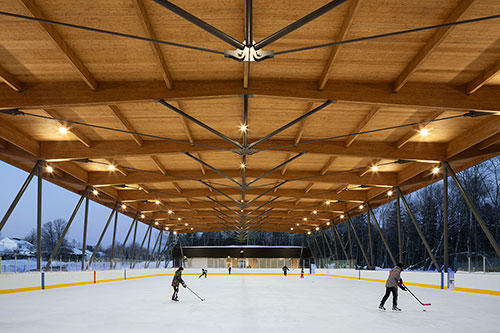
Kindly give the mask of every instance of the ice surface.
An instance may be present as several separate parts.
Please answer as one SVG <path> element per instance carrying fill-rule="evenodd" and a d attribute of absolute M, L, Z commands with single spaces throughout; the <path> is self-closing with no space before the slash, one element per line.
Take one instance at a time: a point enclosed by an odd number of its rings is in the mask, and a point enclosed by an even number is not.
<path fill-rule="evenodd" d="M 157 332 L 161 330 L 165 332 L 379 332 L 500 332 L 500 297 L 414 287 L 412 291 L 424 302 L 433 303 L 424 313 L 422 307 L 410 294 L 400 291 L 399 307 L 404 311 L 397 313 L 390 311 L 383 312 L 376 309 L 385 290 L 382 283 L 316 276 L 307 276 L 301 280 L 299 276 L 239 275 L 210 275 L 210 270 L 207 278 L 198 279 L 198 275 L 185 275 L 184 279 L 188 286 L 207 300 L 202 302 L 187 290 L 181 287 L 178 304 L 171 302 L 171 276 L 148 278 L 56 289 L 0 295 L 0 331 L 5 332 Z M 391 308 L 391 297 L 386 304 L 387 309 Z"/>

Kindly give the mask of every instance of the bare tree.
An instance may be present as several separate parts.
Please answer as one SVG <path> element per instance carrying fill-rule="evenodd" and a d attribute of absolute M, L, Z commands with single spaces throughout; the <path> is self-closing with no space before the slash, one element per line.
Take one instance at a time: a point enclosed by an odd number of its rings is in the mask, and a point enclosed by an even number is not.
<path fill-rule="evenodd" d="M 43 224 L 42 229 L 42 246 L 43 252 L 52 252 L 56 245 L 58 241 L 62 235 L 67 223 L 64 219 L 57 219 L 56 220 L 47 222 Z M 64 238 L 61 244 L 61 247 L 64 247 L 68 245 L 68 241 Z"/>

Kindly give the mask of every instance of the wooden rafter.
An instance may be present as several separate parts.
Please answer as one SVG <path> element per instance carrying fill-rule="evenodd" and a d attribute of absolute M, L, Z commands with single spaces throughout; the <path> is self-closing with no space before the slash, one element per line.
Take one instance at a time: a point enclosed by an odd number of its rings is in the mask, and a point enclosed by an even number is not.
<path fill-rule="evenodd" d="M 355 128 L 352 133 L 357 133 L 363 131 L 369 124 L 373 119 L 377 113 L 382 108 L 378 106 L 375 107 L 373 107 L 370 111 Z M 345 148 L 350 147 L 359 135 L 355 135 L 350 137 L 345 141 Z"/>
<path fill-rule="evenodd" d="M 187 177 L 195 179 L 203 179 L 210 180 L 221 179 L 222 176 L 214 172 L 209 172 L 205 175 L 198 171 L 188 170 L 183 171 L 172 171 L 167 175 L 161 175 L 149 174 L 142 172 L 130 172 L 127 177 L 123 177 L 117 174 L 111 174 L 108 172 L 91 172 L 89 175 L 89 183 L 93 185 L 115 185 L 127 183 L 129 184 L 150 183 L 167 183 L 175 181 L 179 181 L 179 177 Z M 357 173 L 351 172 L 345 172 L 331 175 L 327 175 L 314 179 L 318 183 L 332 183 L 341 184 L 345 183 L 354 184 L 393 186 L 397 185 L 395 172 L 380 172 L 376 174 L 371 174 L 361 177 Z M 317 172 L 291 171 L 285 175 L 278 173 L 274 173 L 268 177 L 268 179 L 291 180 L 298 178 L 317 176 Z M 223 170 L 228 176 L 235 178 L 241 176 L 241 172 L 238 168 L 231 170 Z M 254 179 L 268 170 L 248 170 L 247 176 Z"/>
<path fill-rule="evenodd" d="M 40 152 L 40 142 L 32 137 L 28 134 L 17 128 L 11 124 L 1 119 L 0 120 L 0 138 L 5 140 L 34 156 L 39 156 Z"/>
<path fill-rule="evenodd" d="M 143 147 L 139 147 L 129 141 L 94 141 L 91 148 L 82 147 L 80 143 L 68 141 L 47 141 L 41 142 L 41 156 L 47 160 L 77 159 L 86 158 L 96 159 L 101 158 L 113 158 L 146 156 L 164 154 L 176 154 L 186 152 L 209 152 L 214 150 L 188 145 L 183 145 L 160 140 L 146 140 Z M 332 156 L 347 156 L 373 158 L 423 160 L 443 160 L 445 156 L 445 143 L 416 143 L 410 142 L 398 149 L 391 143 L 374 142 L 369 144 L 361 141 L 353 143 L 349 148 L 345 147 L 344 142 L 329 141 L 327 142 L 313 143 L 296 147 L 290 147 L 274 150 L 281 152 L 293 153 L 304 152 L 310 154 L 316 154 Z M 293 145 L 293 141 L 285 140 L 270 140 L 258 146 L 263 149 L 285 145 Z M 221 140 L 199 140 L 198 143 L 223 147 L 229 147 Z"/>
<path fill-rule="evenodd" d="M 154 163 L 163 175 L 165 175 L 168 173 L 167 170 L 161 162 L 156 155 L 151 155 L 151 158 Z M 182 188 L 178 185 L 178 183 L 174 181 L 172 184 L 178 193 L 180 193 L 182 192 Z"/>
<path fill-rule="evenodd" d="M 84 135 L 81 131 L 74 127 L 70 128 L 67 127 L 67 123 L 63 121 L 58 121 L 61 125 L 67 128 L 68 132 L 75 136 L 83 145 L 87 147 L 91 147 L 92 145 L 92 141 Z M 51 109 L 44 109 L 43 111 L 53 118 L 62 119 L 64 119 L 57 110 Z"/>
<path fill-rule="evenodd" d="M 124 169 L 119 166 L 113 161 L 107 159 L 103 159 L 105 163 L 106 163 L 109 165 L 113 165 L 114 167 L 114 171 L 118 172 L 119 173 L 124 177 L 126 177 L 128 176 L 128 172 Z M 127 182 L 125 181 L 124 181 L 120 183 L 122 184 Z M 118 185 L 120 184 L 115 184 Z M 63 163 L 65 163 L 64 161 Z"/>
<path fill-rule="evenodd" d="M 482 150 L 487 148 L 491 146 L 500 142 L 500 133 L 498 133 L 494 135 L 485 140 L 478 145 L 478 149 Z"/>
<path fill-rule="evenodd" d="M 183 191 L 181 187 L 179 186 L 177 182 L 173 182 L 172 184 L 177 192 L 180 193 Z"/>
<path fill-rule="evenodd" d="M 169 208 L 169 204 L 177 206 L 175 207 L 171 206 L 174 211 L 195 209 L 214 208 L 221 208 L 217 204 L 210 202 L 205 201 L 203 202 L 198 201 L 196 202 L 192 202 L 190 206 L 186 206 L 179 202 L 173 203 L 165 203 L 165 205 L 160 207 L 154 203 L 139 203 L 138 206 L 139 210 L 145 212 L 153 212 L 164 211 L 166 210 L 165 206 Z M 302 203 L 296 204 L 292 202 L 274 202 L 273 207 L 282 209 L 286 209 L 301 210 L 310 211 L 315 208 L 321 209 L 325 205 L 321 202 L 315 203 Z M 331 203 L 329 210 L 340 210 L 345 207 L 345 203 Z M 219 202 L 229 207 L 235 207 L 235 203 L 233 201 L 225 200 Z M 255 201 L 251 207 L 255 207 L 256 208 L 264 202 L 260 201 Z"/>
<path fill-rule="evenodd" d="M 62 37 L 56 29 L 54 25 L 49 24 L 40 22 L 40 24 L 49 36 L 54 45 L 64 54 L 71 64 L 78 72 L 87 85 L 93 90 L 97 90 L 98 86 L 97 82 L 95 79 L 75 53 Z M 45 19 L 46 17 L 42 12 L 36 5 L 33 0 L 19 0 L 24 6 L 34 17 L 39 18 Z"/>
<path fill-rule="evenodd" d="M 6 70 L 1 66 L 0 67 L 0 81 L 2 81 L 9 86 L 9 87 L 17 92 L 21 92 L 23 88 L 23 86 L 21 82 L 14 76 Z"/>
<path fill-rule="evenodd" d="M 475 78 L 466 85 L 466 93 L 470 95 L 477 91 L 479 89 L 486 84 L 497 75 L 500 73 L 500 61 L 499 61 L 481 73 Z"/>
<path fill-rule="evenodd" d="M 167 170 L 166 169 L 163 165 L 159 160 L 157 156 L 156 155 L 152 155 L 150 156 L 152 160 L 162 174 L 165 175 L 167 174 Z"/>
<path fill-rule="evenodd" d="M 423 125 L 418 128 L 412 129 L 409 131 L 402 137 L 396 142 L 396 146 L 398 149 L 409 142 L 410 140 L 419 134 L 418 130 L 428 129 L 432 125 L 430 124 L 425 124 L 427 125 Z M 423 120 L 425 121 L 429 121 L 434 120 L 440 117 L 444 112 L 440 111 L 436 111 L 438 112 L 434 112 L 430 115 Z"/>
<path fill-rule="evenodd" d="M 143 184 L 138 184 L 138 185 L 143 192 L 147 194 L 151 193 L 151 191 L 148 186 L 147 186 Z"/>
<path fill-rule="evenodd" d="M 195 143 L 192 131 L 186 118 L 185 117 L 179 116 L 181 120 L 187 137 L 190 143 Z M 207 173 L 205 167 L 202 163 L 198 163 L 203 174 Z M 182 110 L 183 108 L 181 102 L 177 102 L 177 107 Z M 201 160 L 202 159 L 200 154 L 195 152 L 194 156 Z"/>
<path fill-rule="evenodd" d="M 151 48 L 155 59 L 163 79 L 168 89 L 173 89 L 173 84 L 171 76 L 167 66 L 165 58 L 160 48 L 159 44 L 155 43 L 150 43 Z M 157 37 L 150 20 L 146 10 L 144 6 L 143 0 L 132 0 L 134 6 L 139 19 L 144 31 L 146 37 L 153 39 L 157 39 Z"/>
<path fill-rule="evenodd" d="M 120 122 L 127 130 L 132 132 L 136 132 L 135 128 L 132 125 L 128 120 L 123 114 L 117 105 L 109 105 L 109 107 L 116 117 Z M 142 137 L 136 134 L 130 134 L 138 146 L 141 147 L 144 145 L 144 141 L 143 141 Z"/>
<path fill-rule="evenodd" d="M 447 157 L 450 158 L 483 141 L 488 139 L 493 136 L 498 134 L 500 126 L 500 116 L 491 116 L 487 119 L 483 120 L 479 126 L 475 126 L 473 130 L 468 132 L 464 135 L 460 135 L 451 141 L 447 145 Z"/>
<path fill-rule="evenodd" d="M 300 121 L 298 129 L 294 139 L 295 144 L 299 143 L 302 137 L 305 127 L 307 120 L 307 118 Z M 312 102 L 308 104 L 306 113 L 311 111 L 313 108 L 313 104 Z M 285 174 L 289 164 L 287 164 L 282 167 L 281 172 L 283 175 Z M 294 155 L 290 154 L 289 154 L 286 160 L 289 160 Z"/>
<path fill-rule="evenodd" d="M 222 80 L 210 81 L 176 81 L 176 89 L 168 90 L 163 82 L 153 81 L 129 82 L 100 82 L 101 89 L 98 94 L 85 89 L 81 84 L 67 82 L 45 83 L 24 83 L 23 94 L 13 94 L 10 88 L 0 86 L 0 108 L 51 108 L 117 104 L 122 103 L 151 102 L 157 99 L 164 99 L 168 101 L 202 99 L 221 97 L 233 97 L 239 94 L 250 94 L 275 98 L 318 102 L 322 103 L 326 100 L 334 100 L 338 102 L 354 103 L 378 106 L 384 105 L 391 106 L 417 107 L 459 112 L 466 112 L 470 110 L 499 112 L 498 98 L 500 87 L 487 85 L 470 96 L 465 95 L 463 88 L 455 85 L 423 83 L 408 83 L 405 88 L 397 94 L 391 93 L 391 84 L 379 83 L 370 83 L 330 82 L 321 92 L 309 81 L 291 80 L 257 80 L 246 90 L 241 87 L 241 80 L 226 81 Z"/>
<path fill-rule="evenodd" d="M 333 164 L 337 157 L 336 156 L 332 156 L 323 167 L 320 171 L 319 174 L 321 175 L 325 175 L 328 171 L 332 164 Z M 306 192 L 304 193 L 309 193 L 313 186 L 314 186 L 314 182 L 310 182 L 306 187 L 304 191 Z"/>
<path fill-rule="evenodd" d="M 372 161 L 371 161 L 369 166 L 371 167 L 376 166 L 381 162 L 381 159 L 376 159 Z M 361 172 L 360 173 L 360 177 L 362 177 L 368 173 L 368 172 L 372 171 L 372 170 L 368 168 L 366 169 Z"/>
<path fill-rule="evenodd" d="M 345 18 L 338 34 L 335 41 L 341 41 L 345 39 L 354 20 L 354 18 L 360 6 L 361 0 L 351 0 L 349 7 L 348 12 Z M 324 69 L 321 75 L 318 86 L 319 86 L 319 91 L 323 89 L 328 81 L 330 72 L 337 57 L 339 53 L 341 45 L 333 46 L 326 64 Z"/>
<path fill-rule="evenodd" d="M 210 189 L 182 189 L 182 195 L 178 196 L 179 192 L 175 190 L 163 188 L 149 193 L 131 190 L 125 190 L 119 191 L 119 195 L 120 201 L 129 202 L 145 200 L 154 200 L 158 198 L 165 199 L 169 199 L 185 197 L 191 198 L 204 197 L 211 195 Z M 365 191 L 348 191 L 337 195 L 335 191 L 325 194 L 326 190 L 315 190 L 311 189 L 307 195 L 312 199 L 316 199 L 321 200 L 325 198 L 330 200 L 355 201 L 362 201 L 366 200 L 366 195 Z M 277 189 L 276 196 L 280 196 L 282 198 L 293 198 L 304 196 L 304 191 L 300 189 Z M 237 189 L 228 188 L 223 191 L 229 195 L 237 195 L 241 194 L 241 191 Z M 259 195 L 266 189 L 252 189 L 246 192 L 247 195 Z"/>
<path fill-rule="evenodd" d="M 310 191 L 314 185 L 314 182 L 310 182 L 306 187 L 304 190 L 304 191 L 306 194 L 310 192 Z"/>
<path fill-rule="evenodd" d="M 320 171 L 320 174 L 323 175 L 327 173 L 329 169 L 330 168 L 337 158 L 336 156 L 332 156 L 323 167 Z"/>
<path fill-rule="evenodd" d="M 449 26 L 437 30 L 424 46 L 410 62 L 407 66 L 401 73 L 394 83 L 393 86 L 393 91 L 396 92 L 400 91 L 403 86 L 407 83 L 413 73 L 415 73 L 430 55 L 444 40 L 450 33 L 453 30 L 454 26 Z M 450 23 L 458 21 L 464 17 L 468 11 L 477 0 L 461 0 L 457 7 L 453 10 L 447 18 L 444 23 Z"/>

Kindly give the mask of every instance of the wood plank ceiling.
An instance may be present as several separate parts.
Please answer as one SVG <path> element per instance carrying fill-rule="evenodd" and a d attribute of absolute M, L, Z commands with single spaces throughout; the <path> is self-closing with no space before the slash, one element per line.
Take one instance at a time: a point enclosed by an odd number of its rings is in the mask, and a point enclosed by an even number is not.
<path fill-rule="evenodd" d="M 15 109 L 25 115 L 0 114 L 0 160 L 29 171 L 39 159 L 56 170 L 44 173 L 45 179 L 80 194 L 88 184 L 99 192 L 92 199 L 111 208 L 117 200 L 127 206 L 122 212 L 128 215 L 144 214 L 143 223 L 158 222 L 157 228 L 186 232 L 225 230 L 259 230 L 303 233 L 341 222 L 345 212 L 355 215 L 365 212 L 358 207 L 368 201 L 374 208 L 395 198 L 387 193 L 397 185 L 407 194 L 440 179 L 440 161 L 448 161 L 457 172 L 500 153 L 500 19 L 496 19 L 397 36 L 285 54 L 280 51 L 499 14 L 500 2 L 488 0 L 435 0 L 384 2 L 373 0 L 350 0 L 264 48 L 275 51 L 274 59 L 240 63 L 221 54 L 234 48 L 151 0 L 97 0 L 93 1 L 33 0 L 0 0 L 0 11 L 38 18 L 58 21 L 215 50 L 218 54 L 92 32 L 0 15 L 0 101 L 0 110 Z M 259 41 L 329 2 L 325 1 L 254 0 L 251 8 L 252 40 Z M 245 0 L 194 0 L 175 4 L 243 43 L 246 37 L 247 6 Z M 298 118 L 298 122 L 248 150 L 249 146 Z M 478 117 L 459 117 L 471 111 L 488 112 Z M 168 107 L 155 101 L 164 100 Z"/>

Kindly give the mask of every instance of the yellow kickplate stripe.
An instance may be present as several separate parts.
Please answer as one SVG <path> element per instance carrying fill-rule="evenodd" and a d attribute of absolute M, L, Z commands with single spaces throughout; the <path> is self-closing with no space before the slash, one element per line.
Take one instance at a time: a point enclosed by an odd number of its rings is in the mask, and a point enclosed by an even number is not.
<path fill-rule="evenodd" d="M 456 287 L 455 286 L 454 291 L 500 296 L 500 291 L 480 289 Z M 329 274 L 323 274 L 319 273 L 315 276 L 320 276 L 342 278 L 354 280 L 359 280 L 373 282 L 385 283 L 387 281 L 382 279 L 362 278 L 349 276 L 345 276 Z M 84 282 L 67 283 L 63 284 L 47 285 L 46 284 L 45 289 L 52 289 L 75 286 L 94 284 L 93 280 Z M 40 286 L 36 287 L 31 287 L 10 289 L 0 290 L 0 294 L 6 294 L 30 291 L 41 290 Z M 439 285 L 426 284 L 420 283 L 406 282 L 405 285 L 412 286 L 435 289 L 440 289 Z M 169 276 L 175 275 L 171 273 L 166 274 L 157 274 L 138 276 L 133 276 L 127 277 L 127 280 L 152 277 Z M 233 275 L 250 275 L 248 276 L 257 275 L 284 275 L 281 273 L 235 273 L 230 274 Z M 119 281 L 123 281 L 125 278 L 115 278 L 113 279 L 97 280 L 96 283 L 102 283 Z M 230 275 L 227 273 L 209 273 L 209 275 Z M 186 273 L 183 275 L 200 275 L 197 273 Z M 301 273 L 290 273 L 287 275 L 294 275 L 299 276 Z M 303 275 L 311 275 L 306 273 Z M 445 285 L 445 289 L 447 289 Z"/>
<path fill-rule="evenodd" d="M 67 287 L 84 285 L 93 284 L 95 283 L 92 281 L 85 281 L 83 282 L 66 283 L 62 284 L 47 285 L 46 284 L 45 289 L 53 289 Z"/>
<path fill-rule="evenodd" d="M 0 290 L 0 294 L 6 294 L 23 292 L 30 291 L 41 290 L 41 287 L 39 286 L 35 287 L 30 287 L 20 288 L 10 289 Z"/>
<path fill-rule="evenodd" d="M 454 290 L 456 291 L 473 293 L 484 294 L 498 296 L 500 296 L 500 291 L 491 290 L 479 289 L 469 288 L 455 287 Z"/>

